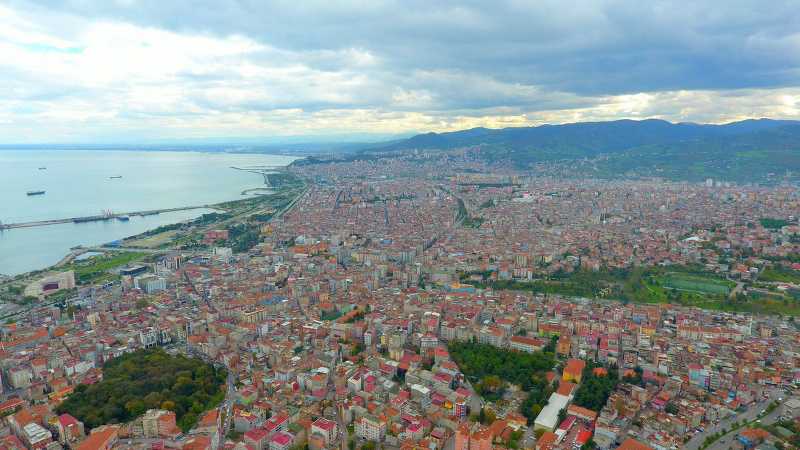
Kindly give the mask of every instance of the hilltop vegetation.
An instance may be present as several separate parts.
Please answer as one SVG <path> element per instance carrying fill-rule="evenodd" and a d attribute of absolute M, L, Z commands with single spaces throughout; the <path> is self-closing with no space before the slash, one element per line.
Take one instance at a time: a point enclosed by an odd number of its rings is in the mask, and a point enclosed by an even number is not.
<path fill-rule="evenodd" d="M 609 178 L 626 177 L 661 177 L 667 179 L 699 181 L 709 178 L 743 182 L 769 182 L 785 178 L 800 179 L 800 122 L 761 119 L 737 122 L 723 125 L 711 125 L 687 123 L 671 123 L 659 120 L 595 122 L 498 129 L 479 128 L 447 133 L 429 133 L 384 145 L 365 149 L 348 159 L 372 159 L 413 150 L 450 150 L 458 148 L 480 148 L 477 154 L 488 162 L 509 163 L 522 168 L 539 168 L 551 175 Z"/>
<path fill-rule="evenodd" d="M 103 424 L 127 422 L 142 414 L 148 409 L 161 408 L 176 412 L 177 422 L 183 431 L 187 431 L 195 424 L 202 413 L 220 403 L 224 398 L 224 384 L 228 373 L 202 361 L 181 356 L 172 356 L 160 349 L 138 350 L 111 360 L 103 365 L 103 380 L 93 385 L 79 385 L 71 396 L 56 408 L 58 413 L 69 413 L 85 423 L 87 427 L 93 428 Z"/>

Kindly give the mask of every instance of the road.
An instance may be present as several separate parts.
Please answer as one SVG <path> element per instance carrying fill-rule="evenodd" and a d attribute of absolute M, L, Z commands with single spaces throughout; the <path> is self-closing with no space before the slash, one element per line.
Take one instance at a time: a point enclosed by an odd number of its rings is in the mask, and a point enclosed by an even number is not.
<path fill-rule="evenodd" d="M 218 420 L 217 434 L 219 438 L 218 445 L 215 450 L 223 449 L 224 444 L 232 422 L 232 411 L 234 403 L 234 396 L 236 391 L 234 371 L 226 366 L 227 374 L 226 387 L 226 393 L 225 398 L 219 407 L 220 414 L 224 412 L 225 419 L 224 423 Z M 186 353 L 188 356 L 198 358 L 209 364 L 219 367 L 224 365 L 212 359 L 206 354 L 186 348 Z"/>
<path fill-rule="evenodd" d="M 338 432 L 338 437 L 340 444 L 340 450 L 348 450 L 349 435 L 349 431 L 346 424 L 345 424 L 341 409 L 336 400 L 335 395 L 336 388 L 333 379 L 334 377 L 332 372 L 328 378 L 328 384 L 329 394 L 333 392 L 333 401 L 332 403 L 336 411 L 336 417 Z"/>
<path fill-rule="evenodd" d="M 749 422 L 757 419 L 760 412 L 766 408 L 772 401 L 776 401 L 780 398 L 786 398 L 787 396 L 783 390 L 775 388 L 768 391 L 769 397 L 756 403 L 749 408 L 745 412 L 731 416 L 722 420 L 716 425 L 707 426 L 704 431 L 693 436 L 691 440 L 687 442 L 684 448 L 688 450 L 698 450 L 706 438 L 724 429 L 730 430 L 735 422 Z M 714 443 L 709 449 L 721 450 L 730 448 L 730 444 L 739 430 L 735 430 L 729 432 Z M 761 419 L 763 424 L 771 424 L 778 420 L 780 408 L 776 408 L 774 411 Z"/>
<path fill-rule="evenodd" d="M 233 371 L 228 368 L 227 386 L 227 390 L 225 399 L 220 409 L 225 411 L 225 418 L 224 423 L 220 421 L 217 432 L 219 437 L 217 450 L 222 449 L 223 447 L 232 422 L 232 414 L 234 399 L 235 389 Z"/>

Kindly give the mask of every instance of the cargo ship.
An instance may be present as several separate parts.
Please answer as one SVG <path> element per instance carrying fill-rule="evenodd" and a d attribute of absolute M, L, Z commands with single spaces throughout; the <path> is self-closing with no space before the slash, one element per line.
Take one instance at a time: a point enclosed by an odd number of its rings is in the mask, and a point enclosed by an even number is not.
<path fill-rule="evenodd" d="M 44 195 L 46 191 L 42 190 L 34 190 L 32 191 L 27 191 L 27 195 L 29 196 L 33 196 Z"/>

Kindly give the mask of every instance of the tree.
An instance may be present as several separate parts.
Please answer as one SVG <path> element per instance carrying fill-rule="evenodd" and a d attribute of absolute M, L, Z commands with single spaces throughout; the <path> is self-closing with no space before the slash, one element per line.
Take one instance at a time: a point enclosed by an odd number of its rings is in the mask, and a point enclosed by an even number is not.
<path fill-rule="evenodd" d="M 197 359 L 169 355 L 161 349 L 142 350 L 121 356 L 106 362 L 103 366 L 103 380 L 90 386 L 80 384 L 70 397 L 56 408 L 58 414 L 68 412 L 92 428 L 111 422 L 126 422 L 142 414 L 149 408 L 162 408 L 174 411 L 178 422 L 184 431 L 188 431 L 196 422 L 200 414 L 220 403 L 224 398 L 225 392 L 222 388 L 227 375 L 225 370 L 217 369 Z"/>
<path fill-rule="evenodd" d="M 492 424 L 496 420 L 496 416 L 495 412 L 491 409 L 487 409 L 486 411 L 485 418 L 485 422 L 483 422 L 484 425 L 488 425 Z"/>
<path fill-rule="evenodd" d="M 672 402 L 669 402 L 665 407 L 665 411 L 669 414 L 673 414 L 673 415 L 677 414 L 679 410 L 677 406 L 677 405 Z"/>
<path fill-rule="evenodd" d="M 175 411 L 176 406 L 174 401 L 168 400 L 161 402 L 161 409 L 172 411 Z"/>
<path fill-rule="evenodd" d="M 559 412 L 558 414 L 557 423 L 560 424 L 566 419 L 567 415 L 566 409 L 564 408 L 562 408 Z"/>

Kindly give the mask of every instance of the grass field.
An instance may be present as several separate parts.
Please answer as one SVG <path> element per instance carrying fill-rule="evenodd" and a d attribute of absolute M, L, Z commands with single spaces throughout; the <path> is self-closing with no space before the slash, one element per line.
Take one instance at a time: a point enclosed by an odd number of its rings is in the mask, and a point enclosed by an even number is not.
<path fill-rule="evenodd" d="M 144 237 L 127 242 L 126 245 L 131 247 L 154 248 L 158 248 L 163 245 L 172 242 L 178 233 L 178 230 L 170 230 L 150 236 Z"/>
<path fill-rule="evenodd" d="M 731 281 L 682 273 L 667 273 L 664 277 L 663 285 L 665 288 L 707 294 L 722 294 L 727 296 L 736 284 Z"/>
<path fill-rule="evenodd" d="M 782 282 L 796 284 L 800 284 L 800 272 L 779 266 L 766 268 L 758 277 L 758 281 L 769 282 Z"/>
<path fill-rule="evenodd" d="M 681 266 L 667 269 L 658 267 L 638 268 L 625 271 L 599 271 L 595 272 L 583 271 L 560 275 L 557 279 L 543 279 L 528 281 L 501 280 L 493 281 L 489 279 L 490 273 L 477 272 L 483 281 L 466 280 L 472 274 L 464 273 L 462 281 L 481 289 L 512 290 L 529 291 L 546 294 L 558 294 L 570 297 L 601 298 L 651 304 L 668 303 L 711 310 L 732 311 L 767 314 L 800 315 L 800 301 L 790 296 L 778 293 L 756 294 L 731 298 L 730 294 L 737 283 L 721 278 L 716 274 L 704 272 L 695 267 Z"/>
<path fill-rule="evenodd" d="M 86 260 L 73 262 L 62 269 L 67 270 L 74 270 L 76 281 L 80 284 L 96 283 L 113 279 L 115 276 L 109 272 L 112 269 L 123 266 L 137 260 L 143 258 L 147 254 L 135 252 L 116 252 L 113 253 L 95 256 Z"/>

